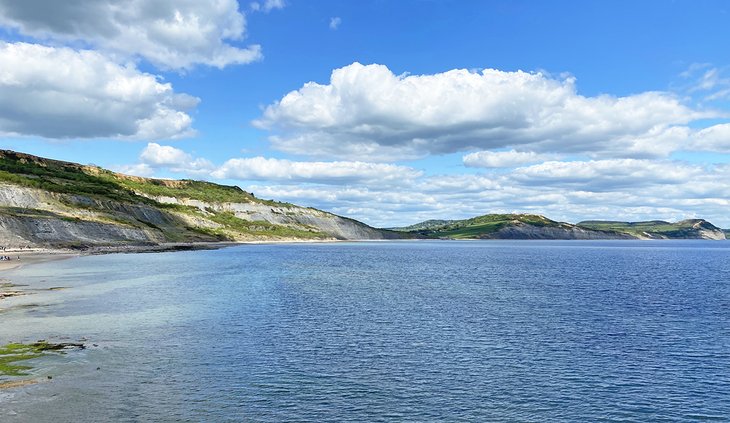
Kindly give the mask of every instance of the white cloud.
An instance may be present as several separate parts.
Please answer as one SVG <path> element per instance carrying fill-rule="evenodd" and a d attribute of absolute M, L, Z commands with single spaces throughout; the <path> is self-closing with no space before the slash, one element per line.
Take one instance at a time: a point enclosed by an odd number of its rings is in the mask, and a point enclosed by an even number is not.
<path fill-rule="evenodd" d="M 560 161 L 550 161 L 535 165 L 516 169 L 511 175 L 513 179 L 527 185 L 550 186 L 561 186 L 566 189 L 581 189 L 597 191 L 612 190 L 628 187 L 636 188 L 649 185 L 682 184 L 704 173 L 702 167 L 678 162 L 626 159 L 611 159 L 613 160 L 583 161 L 564 162 Z"/>
<path fill-rule="evenodd" d="M 140 155 L 141 164 L 129 173 L 144 175 L 154 170 L 168 169 L 207 178 L 263 181 L 242 187 L 262 198 L 269 198 L 322 209 L 357 219 L 376 226 L 386 227 L 410 224 L 423 220 L 465 218 L 488 213 L 539 213 L 556 220 L 574 222 L 590 219 L 644 220 L 651 219 L 675 220 L 694 217 L 705 218 L 718 225 L 730 227 L 726 211 L 730 204 L 730 165 L 700 165 L 673 160 L 619 159 L 572 161 L 551 161 L 510 169 L 487 170 L 479 174 L 430 175 L 406 166 L 351 161 L 309 162 L 257 157 L 232 159 L 217 167 L 178 148 L 151 143 Z"/>
<path fill-rule="evenodd" d="M 330 20 L 329 24 L 329 28 L 332 30 L 337 30 L 339 27 L 342 21 L 340 17 L 332 17 Z"/>
<path fill-rule="evenodd" d="M 690 65 L 688 69 L 680 74 L 683 80 L 678 89 L 705 102 L 711 102 L 730 98 L 730 77 L 727 76 L 727 68 L 721 68 L 715 67 L 708 63 L 697 63 Z"/>
<path fill-rule="evenodd" d="M 574 79 L 557 80 L 541 73 L 507 72 L 490 69 L 479 72 L 456 70 L 430 75 L 396 75 L 384 66 L 354 64 L 332 71 L 329 84 L 307 83 L 266 108 L 262 117 L 254 122 L 255 126 L 275 132 L 270 139 L 275 148 L 292 153 L 343 158 L 359 157 L 374 160 L 391 160 L 462 151 L 507 148 L 528 149 L 536 152 L 581 153 L 596 157 L 645 157 L 666 156 L 685 140 L 678 136 L 688 131 L 685 125 L 696 119 L 713 114 L 696 112 L 684 105 L 673 95 L 660 92 L 647 92 L 624 97 L 607 96 L 587 97 L 577 94 Z"/>
<path fill-rule="evenodd" d="M 99 0 L 91 2 L 83 0 L 38 0 L 28 1 L 0 0 L 0 26 L 17 29 L 21 34 L 39 39 L 66 42 L 80 42 L 123 57 L 143 57 L 158 67 L 165 69 L 188 69 L 199 63 L 220 68 L 227 65 L 249 63 L 262 58 L 260 46 L 256 45 L 241 47 L 234 45 L 245 37 L 245 17 L 238 9 L 237 0 Z M 275 7 L 281 1 L 268 0 L 263 6 Z"/>
<path fill-rule="evenodd" d="M 283 9 L 287 4 L 282 0 L 265 0 L 263 4 L 258 2 L 254 2 L 250 3 L 251 10 L 256 11 L 262 11 L 266 13 L 270 12 L 271 10 L 278 9 Z"/>
<path fill-rule="evenodd" d="M 146 166 L 157 169 L 162 168 L 167 168 L 175 172 L 197 175 L 207 175 L 213 170 L 214 166 L 210 161 L 202 158 L 196 158 L 182 150 L 171 146 L 163 146 L 156 143 L 149 143 L 141 153 L 139 157 L 141 162 L 140 166 Z"/>
<path fill-rule="evenodd" d="M 507 173 L 486 173 L 479 175 L 426 175 L 401 182 L 397 187 L 375 181 L 342 185 L 308 184 L 279 180 L 272 184 L 250 185 L 244 188 L 260 197 L 278 199 L 340 213 L 377 226 L 393 226 L 411 224 L 422 220 L 464 218 L 489 213 L 529 212 L 542 214 L 557 220 L 572 222 L 590 219 L 642 220 L 653 219 L 675 220 L 699 216 L 721 226 L 730 226 L 726 211 L 730 203 L 730 186 L 725 182 L 730 176 L 730 166 L 703 167 L 675 161 L 623 160 L 598 160 L 579 162 L 553 162 L 517 169 Z"/>
<path fill-rule="evenodd" d="M 0 42 L 0 135 L 38 136 L 53 139 L 80 138 L 155 139 L 178 138 L 193 135 L 192 119 L 186 112 L 196 105 L 200 99 L 184 94 L 176 94 L 169 83 L 161 83 L 155 76 L 141 72 L 132 65 L 123 66 L 94 51 L 49 47 L 24 43 L 8 43 Z"/>
<path fill-rule="evenodd" d="M 541 162 L 547 160 L 552 160 L 554 156 L 538 154 L 534 152 L 520 152 L 513 150 L 508 151 L 501 151 L 497 152 L 489 151 L 481 151 L 468 154 L 463 157 L 463 162 L 465 166 L 470 167 L 493 168 L 504 168 L 513 167 L 525 164 Z"/>
<path fill-rule="evenodd" d="M 213 177 L 224 179 L 255 180 L 313 182 L 339 184 L 346 183 L 376 181 L 382 183 L 403 182 L 421 176 L 421 172 L 411 168 L 390 164 L 382 164 L 359 162 L 345 162 L 341 161 L 329 162 L 299 162 L 273 158 L 256 157 L 252 158 L 238 158 L 230 159 L 212 173 Z"/>
<path fill-rule="evenodd" d="M 692 150 L 709 151 L 725 153 L 730 153 L 730 124 L 718 124 L 698 131 L 694 136 L 694 141 L 691 146 Z"/>
<path fill-rule="evenodd" d="M 110 170 L 127 175 L 130 175 L 144 177 L 151 177 L 154 173 L 154 169 L 150 166 L 146 164 L 142 163 L 137 163 L 139 164 L 128 165 L 112 166 Z"/>

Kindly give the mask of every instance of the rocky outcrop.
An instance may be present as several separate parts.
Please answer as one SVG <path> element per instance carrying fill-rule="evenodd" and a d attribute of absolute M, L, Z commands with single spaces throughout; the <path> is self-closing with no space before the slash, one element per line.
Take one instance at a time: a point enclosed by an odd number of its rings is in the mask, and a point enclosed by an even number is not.
<path fill-rule="evenodd" d="M 16 216 L 0 215 L 0 241 L 3 246 L 12 248 L 27 247 L 70 248 L 84 248 L 92 246 L 124 244 L 143 245 L 160 243 L 165 241 L 164 236 L 158 231 L 149 230 L 116 224 L 79 220 L 74 220 L 48 214 L 43 216 Z"/>
<path fill-rule="evenodd" d="M 695 219 L 679 222 L 679 224 L 686 224 L 691 225 L 692 229 L 697 232 L 697 239 L 724 240 L 726 239 L 725 232 L 721 229 L 702 219 Z"/>

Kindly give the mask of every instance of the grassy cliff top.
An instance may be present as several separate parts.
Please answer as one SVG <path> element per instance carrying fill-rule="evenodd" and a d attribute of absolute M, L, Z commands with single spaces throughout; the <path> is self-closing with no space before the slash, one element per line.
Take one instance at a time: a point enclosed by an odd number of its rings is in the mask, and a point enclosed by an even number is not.
<path fill-rule="evenodd" d="M 664 221 L 658 220 L 635 222 L 609 221 L 587 221 L 579 222 L 577 225 L 584 228 L 595 230 L 614 231 L 627 233 L 637 236 L 642 236 L 654 234 L 674 238 L 681 238 L 700 230 L 722 231 L 709 222 L 703 219 L 689 219 L 672 223 Z"/>
<path fill-rule="evenodd" d="M 433 220 L 402 228 L 395 228 L 396 231 L 408 232 L 430 237 L 440 238 L 469 239 L 496 232 L 505 227 L 510 225 L 523 224 L 542 227 L 547 226 L 559 227 L 564 224 L 549 219 L 543 216 L 531 214 L 489 214 L 463 220 L 447 220 L 443 221 Z"/>
<path fill-rule="evenodd" d="M 58 193 L 105 197 L 119 201 L 130 202 L 152 202 L 145 196 L 154 197 L 162 196 L 191 199 L 207 202 L 255 202 L 270 203 L 284 206 L 288 205 L 258 200 L 254 195 L 235 186 L 226 186 L 203 181 L 185 180 L 169 180 L 145 178 L 119 174 L 94 166 L 88 166 L 37 157 L 32 155 L 6 150 L 0 150 L 0 181 L 37 188 Z"/>

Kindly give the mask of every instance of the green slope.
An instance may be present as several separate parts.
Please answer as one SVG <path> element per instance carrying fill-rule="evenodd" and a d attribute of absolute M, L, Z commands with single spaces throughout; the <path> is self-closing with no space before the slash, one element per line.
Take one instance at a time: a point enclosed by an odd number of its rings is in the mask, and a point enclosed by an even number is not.
<path fill-rule="evenodd" d="M 297 239 L 328 238 L 325 234 L 312 227 L 296 228 L 263 221 L 252 221 L 238 218 L 231 213 L 213 210 L 204 212 L 194 207 L 160 203 L 146 196 L 156 197 L 161 196 L 197 200 L 208 203 L 256 203 L 285 208 L 293 205 L 259 199 L 238 187 L 220 185 L 203 181 L 183 180 L 178 181 L 143 178 L 118 174 L 95 166 L 85 166 L 73 163 L 52 160 L 7 150 L 0 150 L 0 181 L 13 185 L 34 188 L 57 194 L 60 202 L 56 210 L 17 209 L 12 207 L 1 207 L 0 215 L 40 219 L 62 219 L 70 221 L 78 221 L 87 217 L 79 217 L 75 210 L 84 215 L 93 215 L 92 221 L 160 231 L 167 241 L 173 242 L 233 240 L 256 238 L 293 238 Z M 163 225 L 139 216 L 131 216 L 123 211 L 124 205 L 150 207 L 170 216 L 171 223 Z M 209 225 L 191 226 L 174 216 L 188 216 L 203 222 L 214 222 Z M 112 207 L 109 202 L 118 205 Z"/>
<path fill-rule="evenodd" d="M 504 228 L 517 225 L 529 225 L 535 227 L 542 227 L 565 228 L 566 224 L 554 221 L 539 215 L 523 214 L 489 214 L 464 220 L 428 221 L 402 228 L 395 228 L 394 230 L 415 234 L 427 238 L 472 239 L 489 237 Z"/>
<path fill-rule="evenodd" d="M 587 221 L 579 222 L 577 225 L 584 228 L 596 230 L 607 230 L 627 233 L 638 237 L 679 239 L 694 238 L 699 238 L 699 231 L 724 232 L 710 223 L 702 219 L 690 219 L 672 223 L 659 220 L 636 222 L 608 221 Z"/>
<path fill-rule="evenodd" d="M 585 221 L 574 225 L 567 223 L 554 221 L 543 216 L 530 214 L 489 214 L 465 220 L 432 220 L 409 226 L 395 229 L 422 238 L 473 239 L 495 238 L 516 239 L 620 239 L 643 238 L 668 239 L 724 239 L 726 232 L 701 219 L 693 219 L 672 223 L 658 220 L 641 222 L 599 221 Z"/>

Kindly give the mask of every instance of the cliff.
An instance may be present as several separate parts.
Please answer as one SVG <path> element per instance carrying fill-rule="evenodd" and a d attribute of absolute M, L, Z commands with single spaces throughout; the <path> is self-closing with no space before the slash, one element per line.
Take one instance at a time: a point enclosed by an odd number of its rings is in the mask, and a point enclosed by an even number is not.
<path fill-rule="evenodd" d="M 717 227 L 704 219 L 688 219 L 672 223 L 660 220 L 637 222 L 603 221 L 589 221 L 579 222 L 578 226 L 589 229 L 600 230 L 610 230 L 626 233 L 641 239 L 699 239 L 722 240 L 726 239 L 725 231 Z"/>
<path fill-rule="evenodd" d="M 237 187 L 190 180 L 164 180 L 127 176 L 96 167 L 52 160 L 2 149 L 0 153 L 0 245 L 8 247 L 50 247 L 55 248 L 134 245 L 149 246 L 167 243 L 186 243 L 224 241 L 309 240 L 348 240 L 396 238 L 399 234 L 370 227 L 362 223 L 319 210 L 278 202 L 259 199 Z"/>
<path fill-rule="evenodd" d="M 463 220 L 429 221 L 394 230 L 424 238 L 457 239 L 575 239 L 583 240 L 602 239 L 702 239 L 721 240 L 726 239 L 724 231 L 701 219 L 684 220 L 674 223 L 661 221 L 639 222 L 587 221 L 574 224 L 554 221 L 540 215 L 520 214 L 491 214 Z"/>

